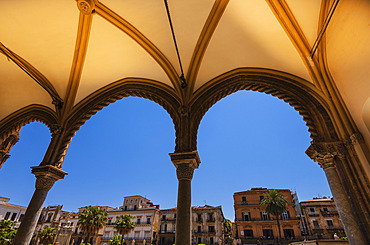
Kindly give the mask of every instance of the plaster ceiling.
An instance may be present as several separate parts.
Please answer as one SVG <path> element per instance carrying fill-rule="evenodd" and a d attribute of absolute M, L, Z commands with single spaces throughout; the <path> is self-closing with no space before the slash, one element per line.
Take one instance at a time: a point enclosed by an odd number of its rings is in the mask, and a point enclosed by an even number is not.
<path fill-rule="evenodd" d="M 50 82 L 52 90 L 64 101 L 71 100 L 73 106 L 93 92 L 115 81 L 130 77 L 154 80 L 173 88 L 178 93 L 180 70 L 163 0 L 91 0 L 99 9 L 89 18 L 80 13 L 75 0 L 48 1 L 44 0 L 22 0 L 12 1 L 0 0 L 0 42 L 31 65 Z M 290 11 L 297 22 L 310 48 L 317 38 L 321 0 L 312 0 L 308 1 L 292 0 L 279 1 L 273 0 L 262 1 L 250 0 L 168 0 L 169 6 L 185 74 L 195 90 L 222 73 L 241 67 L 257 67 L 275 69 L 298 76 L 310 82 L 314 82 L 306 62 L 282 26 L 281 21 L 271 8 L 271 2 L 280 2 L 286 5 L 285 10 Z M 341 0 L 327 30 L 326 39 L 328 65 L 342 95 L 350 108 L 356 121 L 361 120 L 361 110 L 366 99 L 370 97 L 368 60 L 370 56 L 369 34 L 370 4 L 368 0 Z M 4 55 L 0 55 L 0 120 L 16 110 L 31 104 L 41 104 L 55 109 L 51 99 L 47 92 L 15 64 Z M 82 42 L 78 45 L 81 36 L 86 38 L 86 53 Z"/>

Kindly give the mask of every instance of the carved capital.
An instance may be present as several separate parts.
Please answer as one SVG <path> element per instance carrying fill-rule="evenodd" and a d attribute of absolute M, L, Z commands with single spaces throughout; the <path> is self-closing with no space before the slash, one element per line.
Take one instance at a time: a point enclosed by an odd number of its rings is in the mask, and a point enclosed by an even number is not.
<path fill-rule="evenodd" d="M 179 164 L 176 171 L 178 180 L 192 180 L 193 175 L 194 171 L 195 168 L 193 166 L 186 164 Z"/>
<path fill-rule="evenodd" d="M 177 176 L 178 180 L 191 180 L 193 176 L 194 169 L 198 168 L 200 163 L 199 154 L 195 151 L 192 152 L 176 153 L 169 154 L 173 163 L 177 169 Z"/>
<path fill-rule="evenodd" d="M 335 167 L 335 165 L 334 161 L 335 155 L 331 154 L 332 153 L 328 153 L 324 155 L 323 154 L 319 154 L 315 157 L 314 161 L 316 161 L 320 166 L 320 167 L 324 169 L 324 170 L 331 167 Z"/>
<path fill-rule="evenodd" d="M 321 142 L 319 143 L 311 143 L 310 147 L 306 150 L 306 154 L 313 160 L 316 162 L 324 169 L 331 167 L 335 167 L 335 160 L 336 158 L 341 159 L 345 158 L 345 147 L 343 143 L 339 142 Z"/>
<path fill-rule="evenodd" d="M 86 15 L 92 14 L 94 11 L 95 4 L 93 0 L 77 0 L 77 5 L 81 13 L 82 13 Z"/>
<path fill-rule="evenodd" d="M 64 177 L 67 173 L 58 168 L 55 167 L 50 165 L 47 165 L 43 166 L 31 167 L 32 171 L 32 172 L 36 177 L 36 182 L 35 186 L 37 190 L 44 190 L 49 191 L 56 181 L 60 179 L 63 179 Z"/>

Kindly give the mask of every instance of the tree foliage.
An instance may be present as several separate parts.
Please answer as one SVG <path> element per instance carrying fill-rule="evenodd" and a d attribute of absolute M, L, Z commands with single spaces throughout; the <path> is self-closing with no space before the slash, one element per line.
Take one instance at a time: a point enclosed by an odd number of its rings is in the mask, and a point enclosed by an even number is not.
<path fill-rule="evenodd" d="M 107 220 L 107 211 L 97 206 L 91 207 L 93 206 L 87 206 L 83 211 L 78 214 L 78 224 L 80 228 L 86 235 L 86 241 L 84 242 L 88 242 L 89 240 L 90 235 L 93 235 L 99 231 L 99 229 L 103 228 L 104 225 Z"/>
<path fill-rule="evenodd" d="M 276 218 L 279 231 L 279 240 L 281 240 L 281 230 L 280 226 L 279 219 L 281 215 L 285 210 L 286 212 L 287 201 L 288 200 L 284 199 L 283 195 L 276 190 L 272 189 L 273 190 L 269 190 L 269 192 L 264 194 L 265 197 L 262 199 L 260 205 L 264 207 L 265 207 L 265 211 L 266 213 L 274 215 Z"/>
<path fill-rule="evenodd" d="M 136 222 L 131 222 L 131 219 L 136 217 L 134 217 L 130 215 L 120 215 L 119 217 L 118 215 L 114 224 L 114 227 L 117 231 L 122 236 L 121 241 L 121 245 L 123 242 L 123 236 L 128 233 L 135 228 L 136 224 Z"/>
<path fill-rule="evenodd" d="M 123 238 L 122 240 L 122 236 L 114 235 L 112 239 L 113 240 L 108 241 L 110 242 L 110 245 L 121 245 L 124 240 Z"/>
<path fill-rule="evenodd" d="M 0 223 L 0 245 L 8 245 L 12 244 L 12 242 L 16 234 L 17 230 L 16 226 L 15 228 L 16 223 L 12 221 L 8 220 L 1 220 Z"/>
<path fill-rule="evenodd" d="M 44 229 L 40 231 L 39 232 L 38 236 L 40 240 L 40 243 L 45 245 L 50 244 L 52 244 L 55 238 L 56 234 L 56 228 L 48 227 L 44 227 Z"/>

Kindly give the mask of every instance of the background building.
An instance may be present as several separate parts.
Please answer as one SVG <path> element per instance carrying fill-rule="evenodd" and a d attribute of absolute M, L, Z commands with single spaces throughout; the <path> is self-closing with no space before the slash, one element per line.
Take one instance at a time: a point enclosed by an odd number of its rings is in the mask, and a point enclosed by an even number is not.
<path fill-rule="evenodd" d="M 128 234 L 124 236 L 125 241 L 135 241 L 135 244 L 149 244 L 156 241 L 157 233 L 158 222 L 159 212 L 159 205 L 154 205 L 150 200 L 138 195 L 133 196 L 124 197 L 123 206 L 117 209 L 108 210 L 108 219 L 106 225 L 103 230 L 103 235 L 101 244 L 108 245 L 110 240 L 112 239 L 114 235 L 119 235 L 114 227 L 117 216 L 124 215 L 128 214 L 134 217 L 131 221 L 135 221 L 136 225 L 133 231 Z"/>
<path fill-rule="evenodd" d="M 260 201 L 264 198 L 264 194 L 270 190 L 266 188 L 252 188 L 251 190 L 234 193 L 235 222 L 237 230 L 237 237 L 242 243 L 255 244 L 268 244 L 277 239 L 279 236 L 277 223 L 274 217 L 266 213 L 264 207 L 260 206 Z M 301 231 L 299 227 L 299 221 L 296 216 L 295 203 L 293 199 L 293 193 L 287 189 L 278 189 L 278 190 L 288 202 L 287 209 L 282 215 L 280 223 L 281 233 L 281 237 L 289 241 L 301 239 Z"/>
<path fill-rule="evenodd" d="M 322 197 L 324 198 L 316 198 L 312 200 L 301 201 L 301 206 L 307 226 L 309 238 L 312 239 L 332 239 L 335 233 L 340 237 L 345 237 L 346 235 L 341 221 L 335 204 L 333 198 Z"/>
<path fill-rule="evenodd" d="M 9 198 L 1 197 L 0 198 L 0 220 L 4 219 L 6 220 L 10 220 L 16 222 L 16 224 L 18 227 L 25 213 L 26 209 L 27 208 L 22 206 L 11 204 L 9 203 L 10 199 Z"/>
<path fill-rule="evenodd" d="M 206 205 L 201 207 L 192 207 L 192 244 L 224 244 L 225 236 L 226 232 L 231 232 L 231 226 L 229 231 L 228 230 L 227 221 L 224 216 L 222 210 L 221 206 L 214 207 L 212 206 Z M 165 245 L 174 244 L 175 240 L 176 226 L 176 208 L 160 210 L 160 221 L 158 237 L 158 245 Z"/>

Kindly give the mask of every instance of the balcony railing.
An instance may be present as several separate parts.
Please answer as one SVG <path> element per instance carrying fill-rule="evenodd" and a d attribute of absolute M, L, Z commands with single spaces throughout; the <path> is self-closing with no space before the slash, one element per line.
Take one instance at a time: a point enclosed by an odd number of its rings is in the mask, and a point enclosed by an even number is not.
<path fill-rule="evenodd" d="M 139 221 L 141 222 L 136 222 L 136 225 L 142 225 L 151 224 L 151 222 L 149 221 L 143 222 Z"/>
<path fill-rule="evenodd" d="M 146 240 L 144 241 L 151 241 L 151 237 L 127 237 L 129 238 L 124 238 L 125 241 L 133 241 L 131 240 L 140 241 Z M 100 240 L 104 241 L 108 241 L 113 239 L 114 238 L 110 236 L 108 237 L 102 237 L 102 239 Z"/>
<path fill-rule="evenodd" d="M 174 230 L 160 230 L 159 233 L 162 234 L 173 234 L 177 232 Z"/>
<path fill-rule="evenodd" d="M 236 219 L 236 221 L 243 221 L 247 222 L 256 221 L 269 221 L 276 220 L 275 218 L 271 217 L 269 219 L 253 218 L 248 219 L 250 220 Z M 291 217 L 287 219 L 280 219 L 278 220 L 282 222 L 287 221 L 294 220 L 298 220 L 300 219 L 295 217 Z"/>
<path fill-rule="evenodd" d="M 203 222 L 203 219 L 200 218 L 199 220 L 197 217 L 196 222 Z"/>
<path fill-rule="evenodd" d="M 161 218 L 161 221 L 176 221 L 176 218 Z"/>
<path fill-rule="evenodd" d="M 211 219 L 207 219 L 207 222 L 215 222 L 215 218 L 209 218 Z"/>

